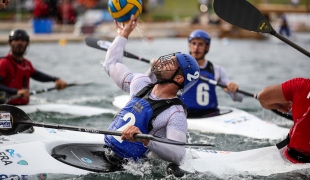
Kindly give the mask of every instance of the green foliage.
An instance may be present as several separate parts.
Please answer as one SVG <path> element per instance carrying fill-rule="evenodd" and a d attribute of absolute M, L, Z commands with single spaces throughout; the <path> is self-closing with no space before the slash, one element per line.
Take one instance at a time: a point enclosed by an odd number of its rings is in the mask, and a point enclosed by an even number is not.
<path fill-rule="evenodd" d="M 144 16 L 147 16 L 149 20 L 158 21 L 169 21 L 179 19 L 181 19 L 185 17 L 192 17 L 198 13 L 199 13 L 198 5 L 198 1 L 196 0 L 164 0 L 164 4 L 163 6 L 159 6 L 152 8 L 151 9 L 149 5 L 148 8 L 148 13 Z"/>

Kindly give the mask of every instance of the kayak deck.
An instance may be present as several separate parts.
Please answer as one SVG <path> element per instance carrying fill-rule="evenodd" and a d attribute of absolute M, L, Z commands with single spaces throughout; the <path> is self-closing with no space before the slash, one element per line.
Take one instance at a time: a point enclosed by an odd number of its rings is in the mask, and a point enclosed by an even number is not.
<path fill-rule="evenodd" d="M 96 172 L 110 172 L 118 169 L 111 166 L 107 163 L 106 159 L 102 158 L 104 141 L 103 141 L 104 135 L 71 131 L 51 129 L 47 128 L 35 127 L 33 133 L 21 133 L 9 136 L 0 136 L 0 169 L 2 174 L 7 175 L 13 174 L 24 177 L 44 173 L 81 175 Z M 274 146 L 238 152 L 219 151 L 204 149 L 187 149 L 186 158 L 181 166 L 168 166 L 168 173 L 172 172 L 177 176 L 181 176 L 184 172 L 195 173 L 210 173 L 222 177 L 228 175 L 245 175 L 250 174 L 262 176 L 268 176 L 272 174 L 283 173 L 310 168 L 310 163 L 306 164 L 293 164 L 284 158 L 281 152 Z M 177 168 L 171 171 L 171 167 Z"/>
<path fill-rule="evenodd" d="M 21 109 L 26 113 L 28 114 L 33 113 L 40 111 L 45 112 L 55 112 L 65 114 L 70 114 L 78 116 L 92 116 L 104 114 L 115 114 L 118 112 L 117 111 L 110 109 L 100 108 L 96 107 L 84 106 L 80 105 L 64 104 L 29 104 L 31 105 L 26 105 L 16 106 Z"/>

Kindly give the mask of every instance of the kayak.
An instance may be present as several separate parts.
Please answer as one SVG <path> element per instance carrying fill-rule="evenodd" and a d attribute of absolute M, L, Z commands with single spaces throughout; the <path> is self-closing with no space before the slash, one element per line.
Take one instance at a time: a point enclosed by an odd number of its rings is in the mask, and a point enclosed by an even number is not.
<path fill-rule="evenodd" d="M 77 175 L 84 175 L 90 173 L 94 173 L 98 172 L 103 173 L 118 171 L 123 170 L 119 165 L 116 166 L 107 160 L 104 155 L 105 150 L 104 143 L 104 134 L 95 134 L 84 132 L 78 132 L 65 130 L 61 130 L 39 127 L 33 127 L 30 131 L 7 136 L 0 136 L 0 177 L 3 179 L 10 177 L 13 175 L 18 177 L 21 179 L 26 179 L 30 176 L 36 176 L 45 173 L 49 174 L 51 173 Z"/>
<path fill-rule="evenodd" d="M 0 170 L 1 178 L 18 177 L 21 179 L 41 175 L 41 173 L 51 173 L 77 175 L 83 175 L 96 172 L 105 173 L 124 170 L 119 166 L 115 167 L 108 162 L 104 155 L 104 135 L 84 132 L 79 132 L 38 127 L 33 127 L 31 131 L 16 134 L 8 136 L 0 136 Z M 210 173 L 220 177 L 228 175 L 245 175 L 250 174 L 262 176 L 267 176 L 274 174 L 281 173 L 310 168 L 310 164 L 293 164 L 284 158 L 281 152 L 274 146 L 238 152 L 234 152 L 210 150 L 202 148 L 198 149 L 187 148 L 186 158 L 181 166 L 176 166 L 177 170 L 169 172 L 175 172 L 179 171 L 191 173 Z"/>
<path fill-rule="evenodd" d="M 283 155 L 283 151 L 286 147 L 280 150 L 275 146 L 270 146 L 251 150 L 236 152 L 209 150 L 202 149 L 200 150 L 192 150 L 190 154 L 191 158 L 179 167 L 182 169 L 188 169 L 189 172 L 188 166 L 192 168 L 192 172 L 206 173 L 210 173 L 216 176 L 224 177 L 227 176 L 238 176 L 242 175 L 245 176 L 250 175 L 250 177 L 257 176 L 268 176 L 276 174 L 284 173 L 301 170 L 310 169 L 310 163 L 300 164 L 294 164 L 287 160 Z"/>
<path fill-rule="evenodd" d="M 16 106 L 21 109 L 28 114 L 38 112 L 38 111 L 45 112 L 55 112 L 65 114 L 69 114 L 79 116 L 92 116 L 104 114 L 115 114 L 118 112 L 117 111 L 109 109 L 94 107 L 78 105 L 68 104 L 31 104 L 27 105 L 24 105 Z"/>
<path fill-rule="evenodd" d="M 265 121 L 245 111 L 235 108 L 223 106 L 219 106 L 220 113 L 214 116 L 211 116 L 199 118 L 188 118 L 188 129 L 205 133 L 211 133 L 230 134 L 243 136 L 258 139 L 281 140 L 285 138 L 289 132 L 288 128 L 281 127 L 277 125 L 267 121 Z M 112 103 L 115 107 L 120 108 L 124 107 L 129 100 L 129 95 L 121 95 L 115 97 Z"/>

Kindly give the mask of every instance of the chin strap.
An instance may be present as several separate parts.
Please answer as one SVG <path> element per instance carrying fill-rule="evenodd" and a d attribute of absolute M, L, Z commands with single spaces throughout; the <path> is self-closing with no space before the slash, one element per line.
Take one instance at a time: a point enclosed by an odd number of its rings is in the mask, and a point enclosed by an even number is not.
<path fill-rule="evenodd" d="M 184 86 L 179 84 L 180 83 L 178 83 L 171 79 L 167 80 L 164 80 L 158 81 L 154 84 L 159 84 L 172 83 L 176 85 L 181 89 L 183 89 Z"/>
<path fill-rule="evenodd" d="M 174 83 L 176 85 L 181 89 L 185 88 L 184 87 L 184 85 L 182 85 L 173 80 L 174 78 L 177 74 L 180 69 L 178 68 L 170 79 L 166 79 L 162 80 L 156 82 L 155 84 L 161 84 L 170 83 Z"/>

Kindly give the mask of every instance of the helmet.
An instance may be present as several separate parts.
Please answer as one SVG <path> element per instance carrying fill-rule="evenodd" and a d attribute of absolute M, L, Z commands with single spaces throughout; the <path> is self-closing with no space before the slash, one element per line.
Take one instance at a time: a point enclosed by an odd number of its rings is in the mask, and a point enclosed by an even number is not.
<path fill-rule="evenodd" d="M 11 42 L 13 40 L 20 39 L 25 40 L 29 42 L 29 36 L 25 30 L 19 29 L 14 29 L 16 30 L 12 30 L 9 35 L 9 42 Z"/>
<path fill-rule="evenodd" d="M 196 60 L 190 55 L 181 53 L 177 53 L 176 56 L 179 67 L 182 72 L 183 72 L 184 76 L 184 82 L 183 93 L 184 93 L 188 90 L 198 81 L 200 74 L 200 69 L 198 64 Z"/>
<path fill-rule="evenodd" d="M 196 30 L 194 31 L 190 34 L 188 38 L 188 42 L 190 42 L 192 39 L 199 38 L 203 39 L 207 44 L 210 44 L 211 38 L 209 34 L 205 31 L 203 30 Z"/>

